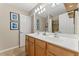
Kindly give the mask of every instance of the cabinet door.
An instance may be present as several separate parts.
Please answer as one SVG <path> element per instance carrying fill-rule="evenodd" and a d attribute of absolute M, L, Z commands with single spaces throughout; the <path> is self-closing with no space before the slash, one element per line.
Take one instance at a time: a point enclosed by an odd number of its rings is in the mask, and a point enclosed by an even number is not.
<path fill-rule="evenodd" d="M 54 54 L 48 51 L 47 52 L 47 56 L 56 56 Z"/>
<path fill-rule="evenodd" d="M 44 49 L 39 46 L 35 46 L 35 56 L 45 56 L 45 49 Z"/>
<path fill-rule="evenodd" d="M 58 46 L 47 43 L 47 51 L 49 51 L 57 56 L 74 56 L 75 54 L 76 53 L 69 51 L 71 50 L 67 50 L 64 48 L 62 48 Z"/>
<path fill-rule="evenodd" d="M 30 42 L 29 43 L 29 54 L 30 56 L 34 56 L 34 43 Z"/>
<path fill-rule="evenodd" d="M 25 43 L 25 54 L 28 55 L 28 36 L 26 36 Z"/>
<path fill-rule="evenodd" d="M 25 43 L 25 52 L 27 56 L 28 54 L 28 40 L 26 40 Z"/>

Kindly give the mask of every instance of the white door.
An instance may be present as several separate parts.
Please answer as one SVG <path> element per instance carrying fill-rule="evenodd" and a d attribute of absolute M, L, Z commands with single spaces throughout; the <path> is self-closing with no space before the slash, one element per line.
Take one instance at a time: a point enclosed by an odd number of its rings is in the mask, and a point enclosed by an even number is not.
<path fill-rule="evenodd" d="M 20 47 L 25 45 L 25 35 L 31 33 L 31 18 L 28 16 L 27 16 L 20 14 Z"/>

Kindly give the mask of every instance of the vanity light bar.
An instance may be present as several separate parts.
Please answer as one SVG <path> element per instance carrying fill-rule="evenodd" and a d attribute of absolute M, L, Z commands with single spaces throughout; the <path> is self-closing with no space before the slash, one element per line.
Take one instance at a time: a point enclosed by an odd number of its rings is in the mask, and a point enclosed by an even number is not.
<path fill-rule="evenodd" d="M 52 7 L 56 6 L 56 3 L 52 3 Z"/>
<path fill-rule="evenodd" d="M 41 14 L 42 13 L 47 9 L 43 8 L 45 7 L 45 5 L 41 5 L 35 9 L 35 13 Z"/>
<path fill-rule="evenodd" d="M 44 7 L 40 5 L 40 9 L 42 9 Z"/>
<path fill-rule="evenodd" d="M 38 12 L 39 15 L 41 12 Z"/>

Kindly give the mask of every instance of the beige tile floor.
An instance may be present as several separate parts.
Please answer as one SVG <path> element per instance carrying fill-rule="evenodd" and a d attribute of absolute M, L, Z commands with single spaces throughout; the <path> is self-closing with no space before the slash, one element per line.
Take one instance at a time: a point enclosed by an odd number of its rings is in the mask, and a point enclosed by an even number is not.
<path fill-rule="evenodd" d="M 2 53 L 0 53 L 0 56 L 25 56 L 25 47 L 20 47 L 22 48 L 16 48 Z"/>

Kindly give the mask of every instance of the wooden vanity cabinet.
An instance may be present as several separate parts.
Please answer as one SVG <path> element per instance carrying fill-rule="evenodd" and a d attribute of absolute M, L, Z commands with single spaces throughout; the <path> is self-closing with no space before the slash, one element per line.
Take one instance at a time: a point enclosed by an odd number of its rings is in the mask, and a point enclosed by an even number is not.
<path fill-rule="evenodd" d="M 28 39 L 28 55 L 30 56 L 34 56 L 34 54 L 35 50 L 34 52 L 35 47 L 34 42 L 34 38 L 30 37 Z"/>
<path fill-rule="evenodd" d="M 64 48 L 62 48 L 58 46 L 48 43 L 47 44 L 47 52 L 48 50 L 47 55 L 51 55 L 60 56 L 75 56 L 77 54 L 75 52 L 68 50 Z"/>
<path fill-rule="evenodd" d="M 28 38 L 30 37 L 26 36 L 25 35 L 26 40 L 25 41 L 25 55 L 27 56 L 29 52 L 28 47 Z"/>
<path fill-rule="evenodd" d="M 54 44 L 49 43 L 39 39 L 28 36 L 27 35 L 25 45 L 25 49 L 26 55 L 33 56 L 78 56 L 79 54 L 79 53 L 65 48 L 59 46 Z"/>
<path fill-rule="evenodd" d="M 56 56 L 56 55 L 49 51 L 46 51 L 46 55 L 49 56 Z"/>
<path fill-rule="evenodd" d="M 46 42 L 42 41 L 38 39 L 36 39 L 35 42 L 35 56 L 45 56 L 46 54 Z"/>

